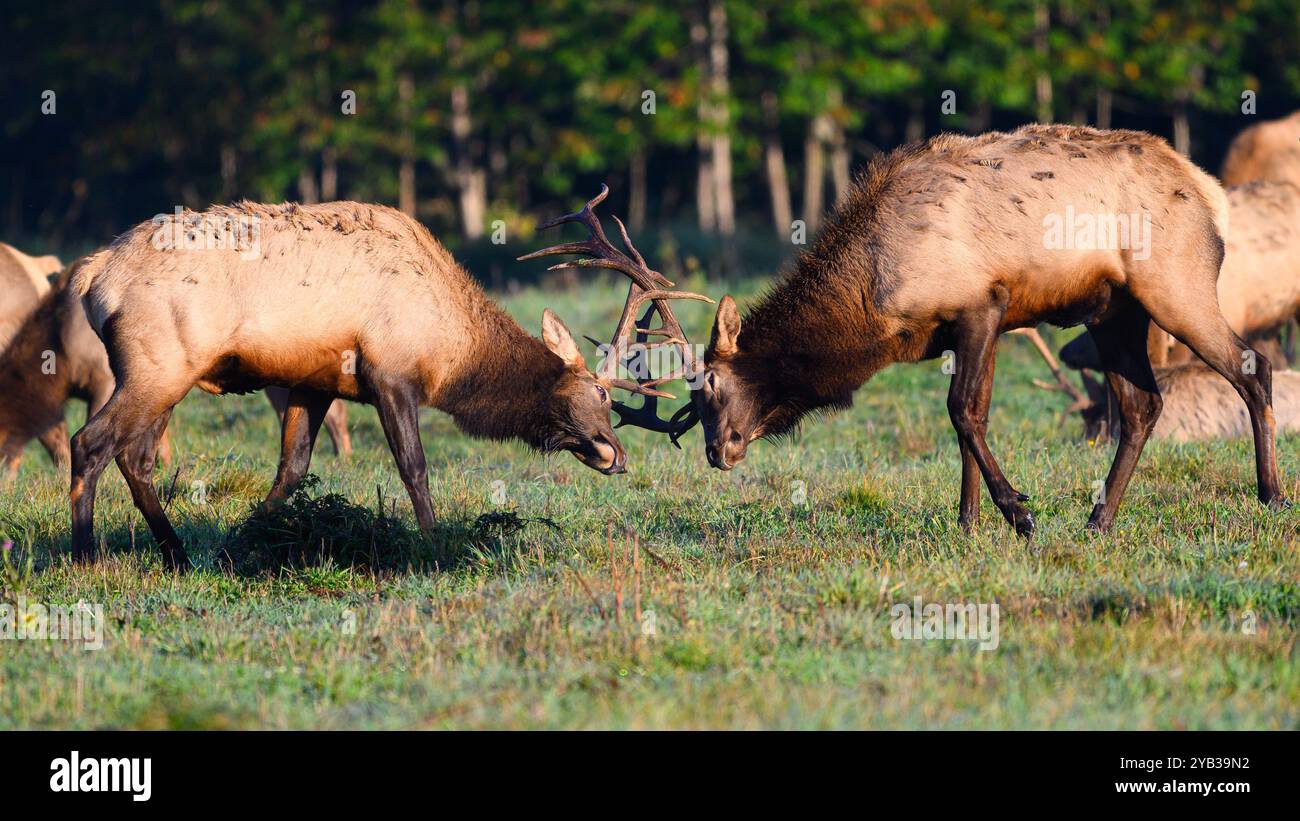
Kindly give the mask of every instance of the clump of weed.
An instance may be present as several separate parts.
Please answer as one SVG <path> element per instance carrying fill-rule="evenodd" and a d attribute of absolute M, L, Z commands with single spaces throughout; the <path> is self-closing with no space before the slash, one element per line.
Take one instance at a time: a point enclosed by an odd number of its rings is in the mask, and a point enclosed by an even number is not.
<path fill-rule="evenodd" d="M 372 571 L 447 568 L 467 558 L 501 558 L 512 538 L 530 524 L 543 524 L 558 532 L 559 526 L 548 518 L 523 518 L 510 509 L 480 514 L 472 523 L 465 519 L 440 519 L 434 531 L 427 534 L 409 525 L 396 515 L 395 506 L 386 509 L 382 491 L 378 491 L 375 510 L 356 504 L 338 493 L 316 494 L 320 479 L 309 473 L 286 501 L 268 511 L 254 505 L 245 519 L 230 532 L 218 561 L 240 575 L 327 566 L 354 567 Z"/>
<path fill-rule="evenodd" d="M 31 550 L 26 551 L 25 559 L 16 555 L 12 541 L 6 539 L 0 547 L 0 600 L 10 599 L 16 602 L 20 596 L 26 592 L 31 580 L 33 565 L 33 554 Z"/>
<path fill-rule="evenodd" d="M 228 536 L 221 560 L 242 576 L 273 570 L 312 567 L 328 562 L 373 570 L 415 568 L 434 562 L 436 553 L 433 539 L 408 525 L 391 512 L 385 512 L 381 493 L 375 510 L 353 503 L 339 493 L 314 494 L 320 483 L 319 478 L 309 473 L 286 501 L 268 510 L 254 507 L 246 518 Z"/>

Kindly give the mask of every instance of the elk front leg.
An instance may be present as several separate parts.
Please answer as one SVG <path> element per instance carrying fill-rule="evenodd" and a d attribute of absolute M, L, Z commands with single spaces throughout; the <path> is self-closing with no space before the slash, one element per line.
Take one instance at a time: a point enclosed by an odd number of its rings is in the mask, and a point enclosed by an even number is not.
<path fill-rule="evenodd" d="M 968 460 L 973 460 L 982 475 L 993 501 L 1019 535 L 1031 536 L 1035 526 L 1033 516 L 1023 504 L 1028 498 L 1014 489 L 1002 472 L 986 443 L 987 411 L 992 385 L 996 341 L 1006 302 L 1001 299 L 983 311 L 969 314 L 959 319 L 954 329 L 956 338 L 955 369 L 948 397 L 948 407 L 952 423 L 963 446 L 963 473 L 962 512 L 978 505 L 970 501 L 972 483 L 967 480 Z"/>
<path fill-rule="evenodd" d="M 959 433 L 958 440 L 961 455 L 962 469 L 961 495 L 959 510 L 959 525 L 968 532 L 974 529 L 980 523 L 980 507 L 981 473 L 978 461 L 973 451 L 967 444 L 964 438 Z M 980 385 L 971 408 L 971 416 L 980 436 L 986 436 L 988 416 L 995 363 L 995 357 L 989 356 L 984 371 L 980 378 Z"/>
<path fill-rule="evenodd" d="M 1087 525 L 1088 529 L 1103 532 L 1109 529 L 1146 442 L 1158 419 L 1163 405 L 1151 366 L 1147 343 L 1150 318 L 1144 309 L 1135 306 L 1090 329 L 1098 348 L 1104 370 L 1121 415 L 1119 439 L 1115 456 L 1104 486 L 1102 499 L 1095 505 Z"/>
<path fill-rule="evenodd" d="M 386 438 L 397 463 L 398 469 L 412 502 L 417 520 L 423 530 L 432 530 L 435 522 L 428 486 L 426 461 L 418 428 L 418 406 L 416 398 L 405 388 L 392 386 L 377 386 L 375 402 Z"/>
<path fill-rule="evenodd" d="M 276 478 L 262 506 L 266 510 L 286 498 L 306 474 L 319 430 L 332 400 L 330 395 L 308 390 L 293 389 L 284 396 L 284 407 L 280 414 L 282 430 L 282 450 Z M 266 394 L 271 395 L 269 388 Z"/>

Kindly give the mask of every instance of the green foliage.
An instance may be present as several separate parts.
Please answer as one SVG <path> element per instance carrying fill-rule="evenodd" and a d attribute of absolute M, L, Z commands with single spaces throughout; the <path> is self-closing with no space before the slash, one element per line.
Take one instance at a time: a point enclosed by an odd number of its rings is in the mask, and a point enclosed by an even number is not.
<path fill-rule="evenodd" d="M 1038 117 L 1144 129 L 1170 136 L 1177 118 L 1187 118 L 1195 160 L 1216 167 L 1231 135 L 1253 121 L 1238 112 L 1243 90 L 1257 91 L 1260 117 L 1284 114 L 1300 105 L 1300 72 L 1292 53 L 1300 35 L 1297 0 L 1220 0 L 1192 3 L 1163 0 L 935 0 L 729 0 L 676 4 L 565 0 L 529 8 L 511 0 L 265 2 L 261 0 L 148 0 L 141 4 L 25 4 L 11 15 L 0 102 L 5 110 L 6 239 L 40 249 L 88 250 L 159 211 L 242 198 L 273 200 L 326 196 L 398 204 L 406 164 L 417 215 L 450 244 L 475 233 L 463 224 L 461 198 L 477 179 L 487 225 L 500 218 L 512 239 L 605 180 L 614 188 L 613 211 L 626 214 L 633 196 L 642 199 L 647 224 L 676 227 L 692 218 L 700 151 L 717 132 L 729 137 L 740 220 L 767 224 L 770 198 L 763 152 L 773 135 L 784 152 L 792 192 L 803 187 L 805 142 L 830 124 L 840 130 L 853 168 L 910 136 L 950 129 L 1007 128 Z M 712 11 L 725 16 L 728 84 L 722 92 L 710 82 Z M 58 114 L 40 114 L 43 91 L 58 92 Z M 464 129 L 458 133 L 453 98 L 465 99 Z M 955 112 L 940 111 L 941 94 L 954 94 Z M 343 112 L 343 93 L 355 93 L 356 113 Z M 706 267 L 731 253 L 723 242 Z M 654 93 L 654 113 L 642 109 L 645 93 Z M 631 190 L 643 162 L 646 185 Z M 724 120 L 706 114 L 712 106 L 729 113 Z"/>

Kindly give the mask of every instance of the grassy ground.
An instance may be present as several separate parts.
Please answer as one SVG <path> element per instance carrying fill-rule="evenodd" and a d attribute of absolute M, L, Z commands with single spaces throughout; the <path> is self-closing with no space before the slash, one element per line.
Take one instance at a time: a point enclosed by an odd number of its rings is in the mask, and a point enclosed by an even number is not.
<path fill-rule="evenodd" d="M 1087 537 L 1081 530 L 1111 451 L 1079 441 L 1079 423 L 1059 420 L 1062 398 L 1028 385 L 1042 370 L 1025 339 L 1002 341 L 990 443 L 1018 488 L 1030 494 L 1040 531 L 1032 542 L 1017 540 L 986 498 L 983 527 L 968 537 L 956 527 L 958 453 L 943 404 L 947 380 L 936 363 L 894 367 L 863 388 L 853 411 L 809 424 L 794 442 L 756 444 L 742 468 L 725 475 L 707 468 L 697 431 L 682 452 L 639 430 L 623 435 L 633 463 L 627 476 L 601 477 L 566 455 L 543 458 L 519 446 L 470 441 L 432 410 L 422 422 L 435 505 L 445 519 L 440 568 L 371 570 L 326 562 L 247 577 L 219 568 L 215 559 L 229 532 L 269 487 L 277 457 L 274 418 L 264 398 L 193 395 L 178 408 L 174 430 L 179 487 L 169 511 L 202 568 L 180 579 L 165 573 L 119 475 L 104 474 L 97 523 L 110 555 L 92 570 L 69 566 L 65 482 L 33 448 L 14 487 L 0 493 L 0 533 L 36 555 L 36 572 L 22 586 L 28 601 L 104 603 L 109 616 L 105 646 L 95 652 L 62 642 L 0 641 L 0 728 L 1300 728 L 1300 677 L 1295 634 L 1300 617 L 1299 513 L 1268 513 L 1255 502 L 1249 442 L 1149 446 L 1111 536 Z M 344 464 L 322 443 L 313 467 L 326 491 L 374 509 L 380 492 L 407 525 L 413 517 L 372 410 L 353 407 L 355 457 Z M 935 603 L 998 603 L 1001 613 L 1000 646 L 985 653 L 969 641 L 897 641 L 891 634 L 890 606 L 916 597 Z M 550 304 L 578 331 L 607 334 L 622 298 L 613 287 L 569 294 L 526 291 L 503 301 L 535 333 L 543 304 Z M 474 525 L 478 515 L 496 511 L 552 519 L 510 533 Z M 1284 438 L 1280 455 L 1289 496 L 1300 499 L 1300 440 Z M 637 580 L 624 530 L 640 538 L 639 608 L 654 613 L 654 636 L 645 636 L 635 615 Z M 680 313 L 699 333 L 710 319 L 706 306 L 684 306 Z M 205 482 L 206 502 L 192 500 L 193 482 Z"/>

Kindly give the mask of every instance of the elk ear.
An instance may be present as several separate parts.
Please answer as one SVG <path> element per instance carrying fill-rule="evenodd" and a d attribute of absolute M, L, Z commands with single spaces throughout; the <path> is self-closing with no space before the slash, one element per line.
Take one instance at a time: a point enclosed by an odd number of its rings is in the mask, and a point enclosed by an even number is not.
<path fill-rule="evenodd" d="M 735 353 L 737 349 L 737 342 L 741 326 L 741 319 L 735 301 L 730 295 L 725 295 L 720 302 L 711 334 L 710 348 L 716 356 L 728 356 Z"/>
<path fill-rule="evenodd" d="M 549 350 L 560 358 L 569 368 L 582 369 L 586 367 L 585 362 L 569 330 L 562 320 L 548 308 L 543 312 L 542 327 L 543 341 Z"/>

